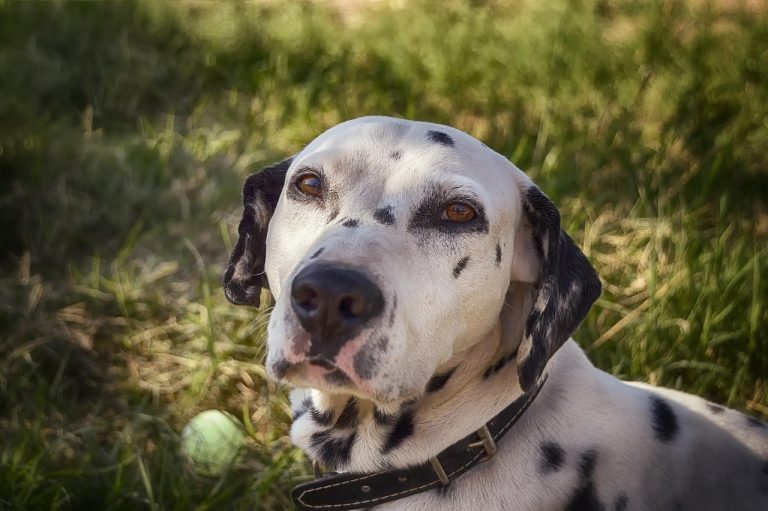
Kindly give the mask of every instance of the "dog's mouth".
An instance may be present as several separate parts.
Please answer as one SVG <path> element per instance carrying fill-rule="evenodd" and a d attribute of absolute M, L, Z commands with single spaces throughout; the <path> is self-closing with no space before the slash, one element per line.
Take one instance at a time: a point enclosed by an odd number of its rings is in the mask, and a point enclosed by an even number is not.
<path fill-rule="evenodd" d="M 287 365 L 280 378 L 298 387 L 307 387 L 319 389 L 334 393 L 346 392 L 370 398 L 375 397 L 376 393 L 369 383 L 362 380 L 357 375 L 350 373 L 323 357 L 316 356 L 308 358 L 298 363 Z"/>
<path fill-rule="evenodd" d="M 350 387 L 354 385 L 352 377 L 334 364 L 323 357 L 310 357 L 305 363 L 307 374 L 313 379 L 317 380 L 321 379 L 326 383 L 335 387 Z"/>

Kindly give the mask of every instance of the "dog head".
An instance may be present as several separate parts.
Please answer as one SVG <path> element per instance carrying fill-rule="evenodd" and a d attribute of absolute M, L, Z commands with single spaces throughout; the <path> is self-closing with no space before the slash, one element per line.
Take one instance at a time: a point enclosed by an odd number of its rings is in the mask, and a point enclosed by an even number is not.
<path fill-rule="evenodd" d="M 225 293 L 232 303 L 257 306 L 261 288 L 269 286 L 276 301 L 269 324 L 267 367 L 271 375 L 299 386 L 355 394 L 381 403 L 417 397 L 440 365 L 486 336 L 498 321 L 507 291 L 513 283 L 531 286 L 535 299 L 526 320 L 516 359 L 521 389 L 532 388 L 549 359 L 574 331 L 600 293 L 600 282 L 588 261 L 560 226 L 559 211 L 528 177 L 503 157 L 465 133 L 446 126 L 380 117 L 366 117 L 343 123 L 323 133 L 292 158 L 249 176 L 244 188 L 244 210 L 238 240 L 225 273 Z"/>

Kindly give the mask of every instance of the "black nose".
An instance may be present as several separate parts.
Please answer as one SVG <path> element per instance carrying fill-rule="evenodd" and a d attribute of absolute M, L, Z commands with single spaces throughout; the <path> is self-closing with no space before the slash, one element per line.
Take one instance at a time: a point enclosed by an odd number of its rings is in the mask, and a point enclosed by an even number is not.
<path fill-rule="evenodd" d="M 380 289 L 363 274 L 352 269 L 334 266 L 323 263 L 314 263 L 302 269 L 293 281 L 291 290 L 292 306 L 302 326 L 313 338 L 311 354 L 334 357 L 343 342 L 357 334 L 367 322 L 381 313 L 384 307 L 384 300 Z"/>

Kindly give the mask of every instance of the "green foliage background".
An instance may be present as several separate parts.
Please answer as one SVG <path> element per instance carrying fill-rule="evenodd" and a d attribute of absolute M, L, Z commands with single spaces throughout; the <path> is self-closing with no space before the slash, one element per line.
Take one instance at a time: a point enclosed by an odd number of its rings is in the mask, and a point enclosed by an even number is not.
<path fill-rule="evenodd" d="M 294 152 L 328 126 L 362 114 L 384 114 L 451 124 L 474 135 L 524 168 L 561 207 L 566 227 L 597 267 L 606 289 L 576 337 L 598 366 L 619 376 L 682 389 L 762 417 L 768 416 L 768 244 L 768 7 L 762 2 L 702 1 L 404 1 L 364 8 L 303 2 L 21 2 L 0 0 L 0 495 L 0 509 L 287 509 L 286 490 L 307 474 L 305 463 L 286 438 L 289 416 L 282 390 L 265 380 L 262 358 L 266 313 L 228 306 L 219 283 L 239 212 L 239 189 L 246 174 Z M 243 462 L 218 479 L 195 476 L 178 453 L 178 431 L 194 413 L 213 406 L 234 412 L 249 428 L 250 444 Z"/>

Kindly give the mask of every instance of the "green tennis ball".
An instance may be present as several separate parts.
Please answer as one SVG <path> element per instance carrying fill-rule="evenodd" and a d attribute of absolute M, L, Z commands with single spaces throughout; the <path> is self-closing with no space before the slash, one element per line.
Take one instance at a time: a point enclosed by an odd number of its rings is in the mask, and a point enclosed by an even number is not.
<path fill-rule="evenodd" d="M 193 464 L 196 471 L 204 475 L 217 476 L 222 473 L 236 461 L 245 443 L 246 436 L 241 425 L 233 415 L 217 410 L 207 410 L 193 417 L 183 430 L 181 437 L 181 450 Z"/>

